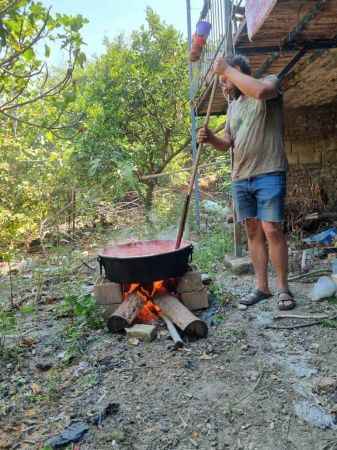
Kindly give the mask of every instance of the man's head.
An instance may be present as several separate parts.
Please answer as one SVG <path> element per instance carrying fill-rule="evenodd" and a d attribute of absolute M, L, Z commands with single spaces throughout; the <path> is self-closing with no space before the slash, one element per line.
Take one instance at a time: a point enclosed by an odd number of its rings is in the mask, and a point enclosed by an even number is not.
<path fill-rule="evenodd" d="M 247 75 L 251 75 L 251 68 L 248 60 L 245 56 L 238 55 L 231 57 L 225 59 L 228 65 L 235 68 L 243 73 Z M 225 96 L 229 95 L 230 97 L 237 98 L 241 95 L 241 91 L 229 80 L 227 80 L 222 77 L 220 79 L 220 85 L 222 89 Z"/>

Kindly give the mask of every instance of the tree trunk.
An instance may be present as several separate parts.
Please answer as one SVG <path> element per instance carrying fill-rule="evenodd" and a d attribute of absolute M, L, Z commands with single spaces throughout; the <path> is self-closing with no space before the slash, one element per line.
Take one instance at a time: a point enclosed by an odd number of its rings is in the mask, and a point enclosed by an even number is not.
<path fill-rule="evenodd" d="M 150 217 L 150 213 L 152 209 L 153 204 L 154 190 L 155 185 L 152 181 L 151 183 L 146 183 L 146 192 L 144 197 L 144 201 L 145 213 L 147 222 L 151 222 Z"/>

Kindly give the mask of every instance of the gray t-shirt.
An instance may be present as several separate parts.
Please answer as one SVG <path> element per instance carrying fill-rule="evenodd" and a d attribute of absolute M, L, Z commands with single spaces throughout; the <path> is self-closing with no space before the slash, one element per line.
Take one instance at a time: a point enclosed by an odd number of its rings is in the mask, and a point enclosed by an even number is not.
<path fill-rule="evenodd" d="M 287 171 L 287 161 L 284 148 L 283 103 L 282 95 L 280 90 L 280 95 L 270 100 L 258 100 L 251 97 L 241 96 L 230 104 L 227 114 L 227 122 L 225 130 L 231 137 L 234 143 L 234 162 L 232 176 L 233 180 L 241 180 L 260 175 L 278 171 Z M 277 77 L 268 75 L 267 80 L 277 81 Z"/>

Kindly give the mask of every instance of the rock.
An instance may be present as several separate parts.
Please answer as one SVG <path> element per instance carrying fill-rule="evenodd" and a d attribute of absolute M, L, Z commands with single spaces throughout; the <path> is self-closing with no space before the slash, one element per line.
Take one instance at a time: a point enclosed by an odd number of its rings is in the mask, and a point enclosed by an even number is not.
<path fill-rule="evenodd" d="M 239 303 L 237 307 L 238 309 L 243 311 L 248 309 L 248 306 L 244 305 Z"/>
<path fill-rule="evenodd" d="M 224 262 L 225 266 L 233 272 L 234 274 L 239 275 L 251 274 L 255 272 L 254 271 L 252 263 L 249 257 L 246 256 L 244 257 L 239 258 L 227 255 Z"/>
<path fill-rule="evenodd" d="M 44 372 L 49 370 L 53 367 L 53 363 L 51 361 L 47 360 L 41 360 L 37 362 L 35 367 L 39 370 Z"/>
<path fill-rule="evenodd" d="M 111 402 L 113 403 L 110 403 L 101 410 L 98 414 L 91 418 L 91 422 L 97 426 L 101 425 L 104 420 L 109 416 L 114 415 L 118 413 L 120 408 L 120 404 L 115 402 Z"/>
<path fill-rule="evenodd" d="M 41 240 L 38 238 L 34 239 L 27 240 L 25 244 L 27 252 L 31 253 L 40 252 L 42 249 L 41 244 Z"/>
<path fill-rule="evenodd" d="M 68 444 L 80 441 L 84 435 L 89 429 L 88 425 L 82 422 L 75 422 L 68 426 L 62 433 L 55 437 L 48 440 L 46 444 L 47 447 L 56 448 L 60 448 Z"/>
<path fill-rule="evenodd" d="M 201 280 L 203 284 L 203 285 L 207 285 L 207 286 L 211 284 L 212 283 L 212 279 L 210 275 L 206 273 L 202 273 L 201 276 Z"/>
<path fill-rule="evenodd" d="M 337 382 L 336 378 L 330 377 L 322 377 L 315 380 L 313 391 L 319 394 L 323 394 L 330 393 L 335 391 L 337 387 Z"/>
<path fill-rule="evenodd" d="M 162 431 L 164 433 L 168 433 L 170 429 L 169 424 L 165 422 L 161 422 L 160 425 L 160 431 Z"/>
<path fill-rule="evenodd" d="M 111 432 L 110 435 L 111 440 L 118 442 L 123 442 L 125 439 L 125 435 L 123 431 L 119 430 L 115 430 Z"/>
<path fill-rule="evenodd" d="M 145 342 L 150 342 L 155 339 L 157 334 L 157 330 L 155 326 L 151 325 L 148 325 L 138 324 L 126 329 L 127 336 L 129 340 L 135 338 L 141 340 Z"/>

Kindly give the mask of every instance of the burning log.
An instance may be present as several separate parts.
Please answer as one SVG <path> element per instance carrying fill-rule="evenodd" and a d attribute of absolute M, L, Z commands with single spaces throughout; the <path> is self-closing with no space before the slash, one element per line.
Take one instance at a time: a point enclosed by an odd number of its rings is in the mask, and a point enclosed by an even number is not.
<path fill-rule="evenodd" d="M 174 342 L 174 349 L 178 349 L 183 347 L 184 343 L 179 334 L 175 326 L 171 320 L 165 315 L 162 313 L 160 313 L 160 316 L 164 321 L 171 337 Z"/>
<path fill-rule="evenodd" d="M 107 326 L 111 332 L 117 332 L 122 330 L 132 325 L 133 322 L 142 308 L 144 307 L 144 300 L 135 293 L 133 293 L 124 301 L 121 304 L 116 310 L 110 317 L 107 322 Z"/>
<path fill-rule="evenodd" d="M 160 308 L 161 312 L 171 320 L 180 329 L 187 335 L 202 338 L 207 337 L 208 332 L 208 328 L 205 322 L 199 319 L 186 308 L 177 298 L 170 295 L 161 295 L 155 297 L 154 301 Z"/>

